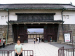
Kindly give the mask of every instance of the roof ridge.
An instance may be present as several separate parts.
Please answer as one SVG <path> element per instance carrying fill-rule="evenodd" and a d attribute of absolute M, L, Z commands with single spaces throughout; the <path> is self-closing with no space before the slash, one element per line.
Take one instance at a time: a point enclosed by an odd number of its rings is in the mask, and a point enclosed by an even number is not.
<path fill-rule="evenodd" d="M 75 6 L 74 6 L 71 4 L 57 4 L 47 3 L 43 4 L 45 3 L 36 3 L 34 4 L 0 4 L 0 8 L 3 9 L 1 8 L 7 9 L 5 8 L 12 9 L 22 9 L 20 8 L 29 9 L 57 9 L 70 8 L 75 8 Z"/>
<path fill-rule="evenodd" d="M 55 4 L 51 3 L 30 3 L 26 4 L 28 3 L 23 4 L 25 3 L 21 4 L 20 2 L 20 5 L 72 5 L 70 4 L 59 4 L 61 3 L 57 4 L 59 3 L 53 3 Z M 15 4 L 0 4 L 1 5 L 18 5 L 19 3 Z"/>

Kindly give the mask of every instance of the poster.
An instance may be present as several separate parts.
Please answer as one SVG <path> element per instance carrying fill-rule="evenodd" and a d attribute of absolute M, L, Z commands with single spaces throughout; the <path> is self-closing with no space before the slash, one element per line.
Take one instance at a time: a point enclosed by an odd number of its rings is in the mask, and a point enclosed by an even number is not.
<path fill-rule="evenodd" d="M 70 33 L 65 33 L 64 36 L 65 42 L 70 42 Z"/>

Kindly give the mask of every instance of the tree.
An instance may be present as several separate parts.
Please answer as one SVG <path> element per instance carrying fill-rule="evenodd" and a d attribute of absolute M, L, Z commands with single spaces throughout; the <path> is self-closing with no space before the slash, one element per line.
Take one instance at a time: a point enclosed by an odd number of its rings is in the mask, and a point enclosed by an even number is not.
<path fill-rule="evenodd" d="M 27 33 L 30 33 L 28 30 Z"/>
<path fill-rule="evenodd" d="M 35 30 L 34 33 L 36 33 Z"/>

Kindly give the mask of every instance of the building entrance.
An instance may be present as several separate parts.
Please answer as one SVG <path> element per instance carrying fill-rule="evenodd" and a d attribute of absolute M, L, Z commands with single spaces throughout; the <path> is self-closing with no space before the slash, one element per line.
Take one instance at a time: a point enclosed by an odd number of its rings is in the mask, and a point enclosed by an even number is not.
<path fill-rule="evenodd" d="M 42 28 L 29 28 L 27 29 L 28 35 L 28 42 L 33 42 L 33 41 L 35 37 L 37 43 L 37 38 L 39 38 L 41 42 L 43 38 L 44 40 L 43 36 L 44 34 L 44 29 Z"/>
<path fill-rule="evenodd" d="M 29 42 L 28 41 L 28 36 L 29 34 L 27 32 L 27 28 L 44 28 L 43 39 L 44 37 L 44 42 L 49 42 L 50 41 L 50 37 L 52 37 L 52 41 L 56 42 L 57 40 L 58 26 L 58 24 L 13 24 L 12 27 L 13 25 L 13 30 L 14 40 L 16 43 L 17 39 L 20 39 L 21 43 Z M 35 36 L 34 34 L 33 36 Z M 19 36 L 21 37 L 18 37 Z"/>

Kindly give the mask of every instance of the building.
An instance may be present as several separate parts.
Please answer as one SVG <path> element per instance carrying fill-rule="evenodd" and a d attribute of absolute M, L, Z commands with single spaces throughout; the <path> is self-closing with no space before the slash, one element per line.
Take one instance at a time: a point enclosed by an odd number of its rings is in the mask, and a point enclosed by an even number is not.
<path fill-rule="evenodd" d="M 28 42 L 33 42 L 33 41 L 35 37 L 37 43 L 37 38 L 40 38 L 41 42 L 44 42 L 41 40 L 45 39 L 43 37 L 43 33 L 41 32 L 29 32 L 28 35 Z"/>
<path fill-rule="evenodd" d="M 50 40 L 50 37 L 52 37 L 52 40 L 55 42 L 64 42 L 64 31 L 72 32 L 72 35 L 75 36 L 75 6 L 74 6 L 71 4 L 0 4 L 0 38 L 7 38 L 5 39 L 9 42 L 16 42 L 19 37 L 22 43 L 27 42 L 28 42 L 28 37 L 27 28 L 43 28 L 44 30 L 43 37 L 44 35 L 44 42 L 46 42 Z"/>

